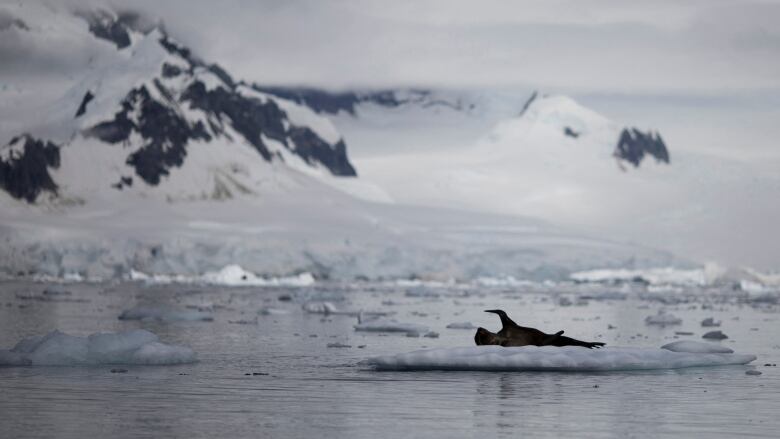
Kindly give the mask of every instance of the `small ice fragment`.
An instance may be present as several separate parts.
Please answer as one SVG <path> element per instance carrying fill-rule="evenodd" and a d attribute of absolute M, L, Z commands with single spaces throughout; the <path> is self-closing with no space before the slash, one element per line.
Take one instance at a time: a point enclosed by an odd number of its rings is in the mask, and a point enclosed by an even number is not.
<path fill-rule="evenodd" d="M 762 373 L 761 371 L 750 369 L 752 370 L 748 370 L 744 373 L 747 375 L 761 375 Z"/>
<path fill-rule="evenodd" d="M 706 333 L 701 337 L 706 339 L 721 340 L 726 339 L 729 337 L 721 331 L 719 330 L 715 330 L 717 331 L 711 331 Z"/>
<path fill-rule="evenodd" d="M 405 332 L 403 333 L 416 332 L 423 333 L 428 331 L 427 326 L 410 323 L 403 323 L 390 319 L 380 318 L 378 319 L 362 322 L 354 326 L 356 331 L 379 332 Z"/>
<path fill-rule="evenodd" d="M 303 304 L 302 309 L 308 313 L 317 314 L 324 314 L 326 315 L 334 313 L 338 311 L 336 307 L 333 303 L 324 301 L 310 301 Z"/>
<path fill-rule="evenodd" d="M 439 298 L 440 294 L 427 288 L 422 286 L 411 288 L 406 291 L 405 294 L 406 297 L 425 298 Z"/>
<path fill-rule="evenodd" d="M 413 338 L 418 338 L 420 337 L 420 333 L 416 331 L 411 331 L 406 333 L 406 337 Z"/>
<path fill-rule="evenodd" d="M 123 311 L 119 316 L 119 320 L 156 320 L 165 322 L 184 321 L 213 321 L 213 317 L 211 313 L 199 311 L 181 311 L 172 309 L 165 307 L 152 307 L 138 306 L 131 309 Z"/>
<path fill-rule="evenodd" d="M 127 369 L 119 368 L 114 368 L 109 371 L 112 373 L 127 373 L 128 371 Z"/>
<path fill-rule="evenodd" d="M 660 348 L 676 352 L 703 353 L 734 353 L 732 349 L 711 343 L 706 343 L 694 341 L 678 341 L 676 342 L 670 343 L 663 346 Z"/>
<path fill-rule="evenodd" d="M 682 319 L 675 316 L 671 314 L 666 314 L 664 310 L 659 310 L 656 315 L 646 317 L 645 323 L 649 325 L 658 325 L 662 326 L 673 325 L 677 325 L 682 323 Z"/>
<path fill-rule="evenodd" d="M 451 323 L 446 326 L 447 329 L 467 329 L 467 330 L 477 328 L 470 322 L 454 322 L 456 323 Z"/>
<path fill-rule="evenodd" d="M 685 331 L 675 331 L 675 335 L 690 336 L 694 334 L 693 332 Z"/>
<path fill-rule="evenodd" d="M 346 344 L 344 344 L 339 342 L 335 342 L 333 343 L 329 343 L 327 344 L 327 348 L 350 348 L 353 346 Z"/>
<path fill-rule="evenodd" d="M 264 307 L 258 310 L 258 315 L 282 315 L 289 314 L 289 311 L 285 309 L 269 307 Z"/>
<path fill-rule="evenodd" d="M 424 337 L 429 338 L 437 338 L 439 337 L 439 333 L 432 331 L 431 331 L 424 334 Z"/>
<path fill-rule="evenodd" d="M 708 318 L 705 318 L 701 323 L 702 328 L 703 327 L 719 327 L 721 324 L 721 322 L 717 322 L 711 317 Z"/>
<path fill-rule="evenodd" d="M 55 288 L 46 288 L 42 293 L 43 295 L 48 296 L 68 296 L 73 295 L 71 291 Z"/>

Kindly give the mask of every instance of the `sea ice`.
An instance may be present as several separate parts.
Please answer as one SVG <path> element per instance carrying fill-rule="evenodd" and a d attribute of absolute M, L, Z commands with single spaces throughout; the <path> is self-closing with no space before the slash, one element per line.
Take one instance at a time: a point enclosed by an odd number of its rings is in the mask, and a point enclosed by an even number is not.
<path fill-rule="evenodd" d="M 694 341 L 677 341 L 665 345 L 660 348 L 665 349 L 675 352 L 702 353 L 734 353 L 732 349 L 710 343 L 706 343 Z"/>
<path fill-rule="evenodd" d="M 285 309 L 280 308 L 268 307 L 262 307 L 262 308 L 258 310 L 258 314 L 261 315 L 282 315 L 289 314 L 289 311 Z"/>
<path fill-rule="evenodd" d="M 139 306 L 122 312 L 118 318 L 121 320 L 156 320 L 168 322 L 175 321 L 213 321 L 212 314 L 205 312 L 193 310 L 181 311 L 163 307 L 147 307 Z"/>
<path fill-rule="evenodd" d="M 379 318 L 374 320 L 366 321 L 361 322 L 354 326 L 356 331 L 377 332 L 389 332 L 422 333 L 427 333 L 429 329 L 426 326 L 412 323 L 402 323 L 392 319 Z"/>
<path fill-rule="evenodd" d="M 474 346 L 470 347 L 445 348 L 422 350 L 402 354 L 374 357 L 359 363 L 377 370 L 397 370 L 401 371 L 420 370 L 506 371 L 610 371 L 633 370 L 674 369 L 692 367 L 748 364 L 757 358 L 753 355 L 710 353 L 675 352 L 666 349 L 654 348 L 638 348 L 608 347 L 594 350 L 572 346 L 563 347 L 543 346 L 504 347 L 498 346 Z"/>
<path fill-rule="evenodd" d="M 197 361 L 195 352 L 187 347 L 161 343 L 156 335 L 146 330 L 139 329 L 115 333 L 97 333 L 84 337 L 73 336 L 56 330 L 44 336 L 35 336 L 23 339 L 16 346 L 9 350 L 0 350 L 0 366 L 20 366 L 24 365 L 41 366 L 63 366 L 117 364 L 148 365 L 168 365 L 190 363 Z"/>

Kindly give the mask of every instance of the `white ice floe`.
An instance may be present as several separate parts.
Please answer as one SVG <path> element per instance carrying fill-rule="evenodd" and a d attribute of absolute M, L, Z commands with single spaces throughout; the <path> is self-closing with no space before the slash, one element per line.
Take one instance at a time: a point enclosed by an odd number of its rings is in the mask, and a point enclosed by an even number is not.
<path fill-rule="evenodd" d="M 155 320 L 167 322 L 178 321 L 213 321 L 213 317 L 211 313 L 194 310 L 177 310 L 164 307 L 149 307 L 139 306 L 122 312 L 118 318 L 121 320 Z"/>
<path fill-rule="evenodd" d="M 426 333 L 430 330 L 426 326 L 412 323 L 404 323 L 391 319 L 380 318 L 368 321 L 363 321 L 354 326 L 356 331 L 377 332 L 393 332 L 416 333 Z"/>
<path fill-rule="evenodd" d="M 732 349 L 710 343 L 706 343 L 694 341 L 676 341 L 663 346 L 660 348 L 676 352 L 701 353 L 734 353 Z"/>
<path fill-rule="evenodd" d="M 408 353 L 375 357 L 359 363 L 377 370 L 451 370 L 474 371 L 605 371 L 672 369 L 694 367 L 748 364 L 757 358 L 753 355 L 710 353 L 675 352 L 666 349 L 610 347 L 592 350 L 587 348 L 570 346 L 565 347 L 537 346 L 510 347 L 492 346 L 473 346 L 466 347 L 420 350 Z"/>
<path fill-rule="evenodd" d="M 196 352 L 187 347 L 161 343 L 156 335 L 146 330 L 138 329 L 116 333 L 97 333 L 84 337 L 72 336 L 56 330 L 44 336 L 35 336 L 23 339 L 16 346 L 9 350 L 0 350 L 0 366 L 68 366 L 114 364 L 143 365 L 171 365 L 197 362 Z"/>
<path fill-rule="evenodd" d="M 670 325 L 677 325 L 682 324 L 682 319 L 671 314 L 666 314 L 663 310 L 659 310 L 656 315 L 646 317 L 645 323 L 649 325 L 659 325 L 663 326 Z"/>
<path fill-rule="evenodd" d="M 455 323 L 451 323 L 446 326 L 447 329 L 476 329 L 476 327 L 470 322 L 453 322 Z"/>

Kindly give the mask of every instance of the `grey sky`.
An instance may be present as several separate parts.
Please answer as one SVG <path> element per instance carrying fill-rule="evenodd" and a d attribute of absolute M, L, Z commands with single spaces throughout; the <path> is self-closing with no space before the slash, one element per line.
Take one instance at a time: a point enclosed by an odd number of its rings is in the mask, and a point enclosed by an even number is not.
<path fill-rule="evenodd" d="M 490 86 L 526 86 L 583 91 L 634 93 L 690 93 L 717 94 L 757 90 L 776 90 L 780 85 L 780 2 L 711 0 L 682 2 L 568 1 L 452 1 L 412 2 L 366 1 L 261 2 L 244 0 L 219 3 L 176 0 L 163 2 L 143 0 L 134 3 L 165 18 L 170 30 L 210 58 L 217 59 L 242 76 L 267 82 L 316 84 L 334 87 L 399 85 Z"/>

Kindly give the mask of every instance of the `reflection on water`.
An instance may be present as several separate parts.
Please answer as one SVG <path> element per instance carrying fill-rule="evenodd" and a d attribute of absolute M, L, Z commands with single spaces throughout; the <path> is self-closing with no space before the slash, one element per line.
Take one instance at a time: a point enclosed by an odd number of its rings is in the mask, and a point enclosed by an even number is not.
<path fill-rule="evenodd" d="M 0 437 L 262 437 L 539 437 L 626 437 L 737 436 L 776 437 L 780 404 L 780 372 L 764 363 L 778 363 L 780 347 L 775 339 L 779 316 L 774 308 L 757 309 L 724 297 L 712 307 L 712 294 L 664 307 L 684 319 L 682 327 L 646 327 L 643 320 L 663 305 L 640 299 L 591 301 L 580 306 L 559 306 L 554 291 L 532 293 L 511 289 L 441 289 L 439 297 L 406 297 L 403 288 L 378 285 L 329 285 L 312 289 L 226 289 L 217 287 L 120 285 L 66 285 L 73 294 L 60 301 L 34 299 L 47 285 L 21 282 L 0 282 L 0 346 L 10 347 L 19 339 L 58 328 L 77 335 L 142 327 L 157 333 L 164 342 L 191 345 L 199 354 L 199 364 L 159 367 L 128 367 L 128 373 L 110 373 L 110 367 L 0 368 Z M 745 376 L 746 366 L 661 371 L 606 373 L 375 372 L 356 365 L 366 357 L 430 347 L 471 345 L 473 331 L 446 329 L 448 323 L 470 320 L 474 325 L 496 330 L 498 319 L 481 311 L 488 308 L 505 308 L 516 321 L 551 332 L 563 329 L 574 336 L 627 346 L 658 346 L 673 339 L 676 329 L 701 333 L 700 320 L 714 316 L 730 338 L 722 343 L 739 351 L 758 354 L 755 364 L 763 376 Z M 354 316 L 303 314 L 301 302 L 326 294 L 341 309 L 392 311 L 398 321 L 424 324 L 442 335 L 435 339 L 354 332 Z M 214 314 L 214 322 L 118 321 L 121 311 L 135 306 L 206 307 Z M 284 315 L 256 315 L 264 305 L 291 311 Z M 352 348 L 327 348 L 327 343 L 349 344 Z M 292 301 L 279 301 L 282 295 L 292 295 Z"/>

